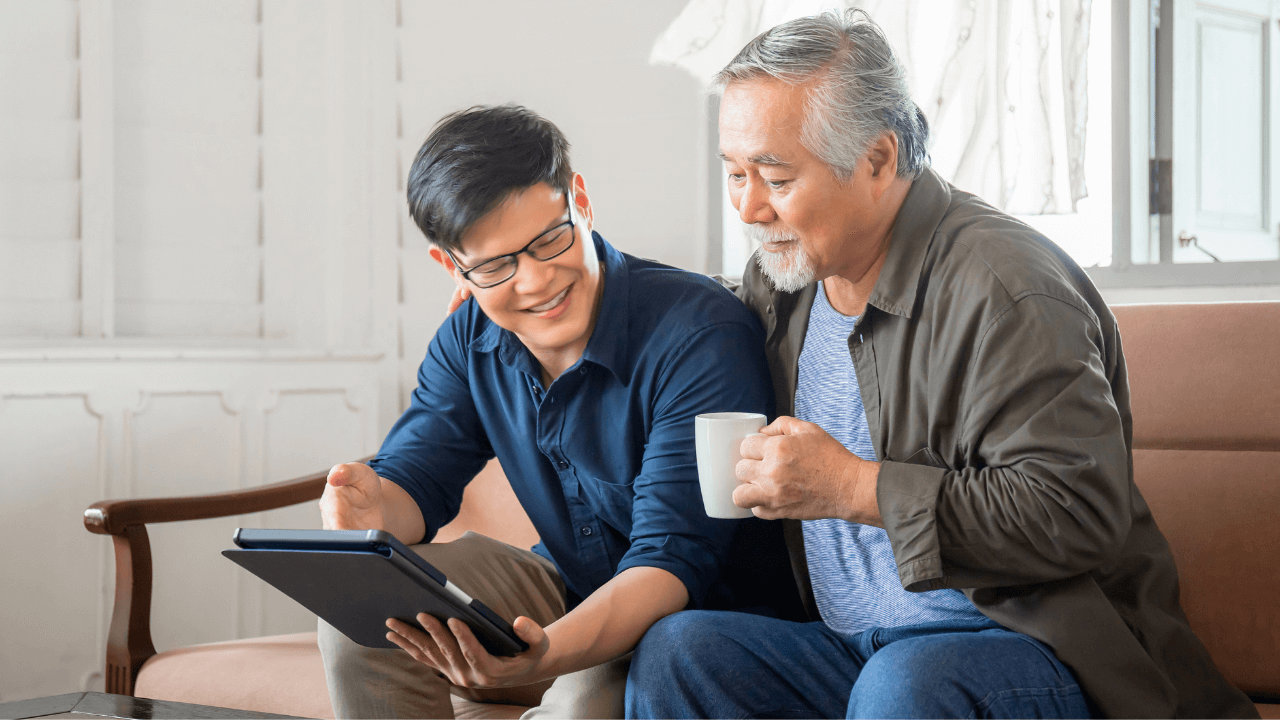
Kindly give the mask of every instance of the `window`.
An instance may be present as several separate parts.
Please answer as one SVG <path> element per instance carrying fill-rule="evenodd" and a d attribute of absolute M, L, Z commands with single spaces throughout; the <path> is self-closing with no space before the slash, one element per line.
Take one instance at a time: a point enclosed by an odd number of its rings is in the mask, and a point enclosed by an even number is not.
<path fill-rule="evenodd" d="M 1280 285 L 1280 79 L 1280 4 L 1267 0 L 1093 0 L 1088 58 L 1088 114 L 1085 165 L 1088 196 L 1078 202 L 1075 214 L 1017 216 L 1062 246 L 1103 289 L 1170 287 Z M 712 255 L 712 269 L 738 275 L 750 252 L 725 192 L 720 162 L 713 162 L 713 237 L 722 238 Z M 1201 292 L 1182 299 L 1213 299 Z M 715 105 L 711 109 L 713 139 Z"/>
<path fill-rule="evenodd" d="M 80 274 L 81 270 L 81 199 L 80 56 L 77 33 L 77 4 L 70 0 L 29 0 L 0 3 L 0 124 L 6 131 L 0 134 L 0 335 L 76 336 L 81 332 Z"/>
<path fill-rule="evenodd" d="M 116 337 L 201 336 L 256 339 L 263 336 L 262 263 L 261 21 L 257 0 L 193 4 L 130 0 L 115 0 L 114 7 L 115 81 L 115 284 L 114 323 Z"/>
<path fill-rule="evenodd" d="M 1276 44 L 1280 37 L 1276 9 L 1269 0 L 1113 0 L 1113 115 L 1114 241 L 1112 266 L 1090 270 L 1095 282 L 1102 288 L 1280 284 L 1280 187 L 1273 180 L 1280 163 L 1280 146 L 1276 142 L 1277 65 Z"/>

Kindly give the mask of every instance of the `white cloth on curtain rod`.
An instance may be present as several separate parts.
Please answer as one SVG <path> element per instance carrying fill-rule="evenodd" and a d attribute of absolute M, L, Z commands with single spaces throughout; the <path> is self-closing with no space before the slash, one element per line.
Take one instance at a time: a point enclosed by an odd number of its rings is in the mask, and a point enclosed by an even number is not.
<path fill-rule="evenodd" d="M 654 44 L 649 62 L 683 67 L 705 85 L 749 40 L 780 22 L 833 9 L 862 8 L 881 26 L 906 70 L 914 99 L 928 118 L 932 132 L 930 151 L 933 167 L 956 186 L 977 194 L 1006 212 L 1027 215 L 1070 213 L 1087 192 L 1084 168 L 1087 111 L 1087 69 L 1091 0 L 692 0 Z"/>

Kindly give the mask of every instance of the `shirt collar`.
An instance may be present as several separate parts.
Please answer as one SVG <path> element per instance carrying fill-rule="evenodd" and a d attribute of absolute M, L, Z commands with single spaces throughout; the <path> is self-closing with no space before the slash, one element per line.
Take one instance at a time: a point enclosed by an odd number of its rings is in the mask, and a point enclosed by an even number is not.
<path fill-rule="evenodd" d="M 624 382 L 628 372 L 629 289 L 627 264 L 625 256 L 605 241 L 603 237 L 593 231 L 592 238 L 598 256 L 604 265 L 604 287 L 596 322 L 581 362 L 589 361 L 603 366 Z M 490 321 L 488 326 L 469 346 L 476 352 L 491 352 L 497 349 L 501 362 L 537 377 L 539 373 L 534 358 L 513 333 Z"/>
<path fill-rule="evenodd" d="M 584 352 L 583 361 L 591 361 L 604 367 L 614 374 L 617 379 L 625 384 L 629 371 L 628 339 L 629 335 L 629 273 L 625 256 L 609 244 L 598 233 L 592 232 L 598 256 L 604 263 L 604 287 L 598 314 L 592 335 Z"/>
<path fill-rule="evenodd" d="M 932 237 L 950 205 L 951 195 L 949 185 L 931 168 L 926 167 L 923 172 L 913 183 L 897 215 L 886 258 L 868 301 L 872 305 L 886 312 L 911 318 L 924 262 Z"/>

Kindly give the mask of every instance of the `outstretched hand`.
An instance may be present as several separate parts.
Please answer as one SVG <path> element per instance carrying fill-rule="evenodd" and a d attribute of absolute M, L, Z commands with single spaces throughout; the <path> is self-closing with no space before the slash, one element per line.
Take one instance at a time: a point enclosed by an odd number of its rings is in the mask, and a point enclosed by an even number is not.
<path fill-rule="evenodd" d="M 362 463 L 345 463 L 334 466 L 330 471 L 325 488 L 319 503 L 323 528 L 333 530 L 387 530 L 383 513 L 383 497 L 381 481 L 374 469 Z"/>
<path fill-rule="evenodd" d="M 498 657 L 488 653 L 463 621 L 453 618 L 446 624 L 426 613 L 419 613 L 416 618 L 426 632 L 394 618 L 387 621 L 387 638 L 410 654 L 413 658 L 443 673 L 451 683 L 459 687 L 474 688 L 506 687 L 524 685 L 544 679 L 544 673 L 539 672 L 541 662 L 548 652 L 550 641 L 544 629 L 529 617 L 521 616 L 512 624 L 516 634 L 530 646 L 527 650 L 512 657 Z"/>
<path fill-rule="evenodd" d="M 756 516 L 766 519 L 790 518 L 803 520 L 829 518 L 882 526 L 874 493 L 880 464 L 863 460 L 852 453 L 817 425 L 788 416 L 782 416 L 761 430 L 761 434 L 746 437 L 741 444 L 742 459 L 734 469 L 741 484 L 734 490 L 733 499 L 738 507 L 751 508 Z"/>

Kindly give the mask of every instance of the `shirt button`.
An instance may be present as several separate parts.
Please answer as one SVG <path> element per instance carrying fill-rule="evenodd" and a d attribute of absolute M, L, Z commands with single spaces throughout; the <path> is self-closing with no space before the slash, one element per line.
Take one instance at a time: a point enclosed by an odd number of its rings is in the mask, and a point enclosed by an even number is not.
<path fill-rule="evenodd" d="M 591 527 L 581 527 L 581 533 L 585 536 L 590 536 L 594 533 Z"/>
<path fill-rule="evenodd" d="M 560 460 L 558 463 L 558 467 L 561 469 L 566 469 L 570 466 L 568 462 L 564 460 Z"/>

